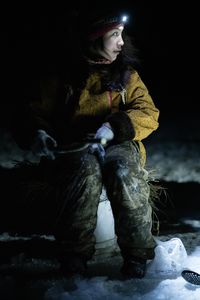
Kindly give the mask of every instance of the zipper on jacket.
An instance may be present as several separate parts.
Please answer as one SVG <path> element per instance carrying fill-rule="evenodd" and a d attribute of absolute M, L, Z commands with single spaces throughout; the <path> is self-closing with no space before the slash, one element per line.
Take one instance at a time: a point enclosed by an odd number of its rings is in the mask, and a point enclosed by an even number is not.
<path fill-rule="evenodd" d="M 124 88 L 119 92 L 122 98 L 122 101 L 125 106 L 127 98 L 127 93 L 125 88 Z"/>

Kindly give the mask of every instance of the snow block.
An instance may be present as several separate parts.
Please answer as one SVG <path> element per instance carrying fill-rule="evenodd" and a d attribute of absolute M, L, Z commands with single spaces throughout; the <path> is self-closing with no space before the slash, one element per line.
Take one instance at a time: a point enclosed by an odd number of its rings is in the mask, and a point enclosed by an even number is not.
<path fill-rule="evenodd" d="M 184 267 L 186 262 L 187 257 L 187 253 L 185 248 L 182 242 L 179 238 L 172 238 L 171 240 L 165 241 L 156 240 L 157 244 L 156 248 L 155 249 L 155 257 L 148 266 L 148 273 L 159 275 L 171 275 L 176 276 L 180 275 L 180 274 Z"/>

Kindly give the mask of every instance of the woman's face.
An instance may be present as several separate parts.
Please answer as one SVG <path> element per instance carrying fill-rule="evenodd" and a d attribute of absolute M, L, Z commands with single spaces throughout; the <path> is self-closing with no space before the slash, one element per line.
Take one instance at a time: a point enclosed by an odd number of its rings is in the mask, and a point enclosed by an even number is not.
<path fill-rule="evenodd" d="M 123 44 L 124 46 L 124 42 L 122 38 L 122 34 L 124 27 L 123 25 L 120 25 L 115 28 L 107 32 L 103 37 L 103 49 L 99 49 L 98 52 L 99 54 L 112 63 L 115 59 L 116 61 L 117 56 L 120 52 L 122 49 Z"/>

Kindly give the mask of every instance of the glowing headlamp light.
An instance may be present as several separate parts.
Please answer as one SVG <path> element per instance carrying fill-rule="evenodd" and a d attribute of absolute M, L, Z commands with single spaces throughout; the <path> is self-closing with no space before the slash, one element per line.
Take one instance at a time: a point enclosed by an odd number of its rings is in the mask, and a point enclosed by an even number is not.
<path fill-rule="evenodd" d="M 128 19 L 129 18 L 125 15 L 124 14 L 121 18 L 122 23 L 126 23 Z"/>
<path fill-rule="evenodd" d="M 119 15 L 121 16 L 110 17 L 104 18 L 106 19 L 99 20 L 99 21 L 95 23 L 95 25 L 99 25 L 103 24 L 103 25 L 115 23 L 127 23 L 128 19 L 128 16 L 126 15 Z"/>

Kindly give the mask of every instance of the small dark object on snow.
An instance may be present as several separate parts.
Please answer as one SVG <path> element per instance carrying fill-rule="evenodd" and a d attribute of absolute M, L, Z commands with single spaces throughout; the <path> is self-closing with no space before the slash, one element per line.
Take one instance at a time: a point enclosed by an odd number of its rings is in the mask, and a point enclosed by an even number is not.
<path fill-rule="evenodd" d="M 197 273 L 193 271 L 189 270 L 183 270 L 181 274 L 184 279 L 188 282 L 195 285 L 200 285 L 200 274 Z"/>
<path fill-rule="evenodd" d="M 121 272 L 125 277 L 130 278 L 142 278 L 145 276 L 146 266 L 146 261 L 147 260 L 143 259 L 135 258 L 137 259 L 131 258 L 127 259 L 125 259 L 123 265 L 121 269 Z"/>
<path fill-rule="evenodd" d="M 84 275 L 86 271 L 87 267 L 87 262 L 83 258 L 78 256 L 79 255 L 72 255 L 70 256 L 62 257 L 60 260 L 60 270 L 63 275 L 67 277 L 72 277 L 76 275 Z"/>

